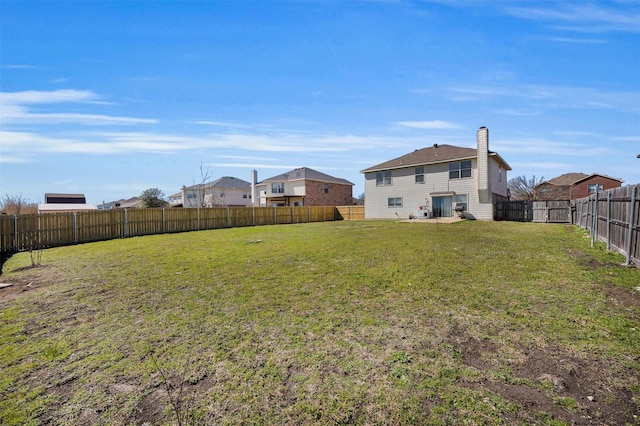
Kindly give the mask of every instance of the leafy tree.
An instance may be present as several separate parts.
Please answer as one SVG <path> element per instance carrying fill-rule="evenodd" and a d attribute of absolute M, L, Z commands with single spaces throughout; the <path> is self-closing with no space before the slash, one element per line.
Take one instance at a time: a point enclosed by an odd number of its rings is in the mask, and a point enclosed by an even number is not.
<path fill-rule="evenodd" d="M 37 205 L 31 202 L 22 196 L 22 194 L 16 195 L 12 195 L 6 194 L 0 201 L 0 211 L 6 214 L 11 215 L 29 214 L 33 214 L 37 213 Z"/>
<path fill-rule="evenodd" d="M 525 177 L 527 176 L 521 175 L 513 178 L 508 181 L 508 186 L 511 193 L 511 198 L 515 200 L 531 201 L 535 200 L 535 187 L 544 181 L 544 177 L 542 177 L 537 181 L 535 175 L 530 178 Z"/>
<path fill-rule="evenodd" d="M 145 190 L 141 193 L 140 198 L 142 202 L 143 207 L 149 208 L 153 208 L 164 207 L 169 203 L 164 199 L 165 195 L 160 189 L 156 188 L 150 188 Z"/>

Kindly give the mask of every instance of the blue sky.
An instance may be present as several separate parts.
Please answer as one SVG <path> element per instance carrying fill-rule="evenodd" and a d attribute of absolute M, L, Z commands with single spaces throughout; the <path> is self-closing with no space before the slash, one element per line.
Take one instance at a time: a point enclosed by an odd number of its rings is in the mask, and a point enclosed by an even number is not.
<path fill-rule="evenodd" d="M 640 183 L 640 6 L 640 1 L 281 1 L 85 1 L 0 1 L 0 195 L 11 194 L 41 203 L 46 192 L 83 193 L 94 204 L 138 195 L 146 188 L 159 187 L 167 196 L 201 180 L 201 165 L 214 178 L 231 175 L 249 181 L 252 168 L 264 179 L 303 166 L 354 182 L 354 196 L 364 192 L 362 169 L 436 143 L 475 147 L 475 131 L 482 125 L 490 129 L 490 149 L 498 152 L 512 167 L 509 178 L 521 175 L 551 178 L 567 172 L 601 173 L 626 180 L 624 184 Z"/>

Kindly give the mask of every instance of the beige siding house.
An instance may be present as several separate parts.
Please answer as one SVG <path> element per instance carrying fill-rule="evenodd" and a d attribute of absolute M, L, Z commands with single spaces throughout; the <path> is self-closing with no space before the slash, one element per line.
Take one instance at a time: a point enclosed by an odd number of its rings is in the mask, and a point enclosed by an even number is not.
<path fill-rule="evenodd" d="M 476 134 L 477 149 L 436 144 L 374 166 L 361 171 L 365 178 L 365 219 L 453 217 L 457 215 L 475 219 L 493 220 L 493 201 L 508 198 L 508 184 L 507 171 L 512 169 L 507 162 L 495 152 L 489 151 L 489 133 L 487 127 L 481 127 Z"/>
<path fill-rule="evenodd" d="M 251 195 L 251 185 L 249 182 L 233 177 L 226 176 L 204 184 L 198 184 L 182 188 L 180 200 L 177 194 L 172 195 L 170 203 L 173 207 L 181 205 L 188 208 L 203 207 L 238 207 L 249 206 L 252 204 Z"/>

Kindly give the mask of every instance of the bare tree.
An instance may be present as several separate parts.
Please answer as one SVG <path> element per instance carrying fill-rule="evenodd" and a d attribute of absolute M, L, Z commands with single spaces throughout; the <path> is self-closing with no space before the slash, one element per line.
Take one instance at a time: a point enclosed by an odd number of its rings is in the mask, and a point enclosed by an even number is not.
<path fill-rule="evenodd" d="M 512 199 L 516 200 L 531 201 L 535 200 L 535 187 L 544 181 L 544 177 L 542 177 L 537 181 L 535 175 L 530 178 L 525 177 L 527 176 L 521 175 L 513 178 L 509 180 L 508 185 L 511 195 Z"/>
<path fill-rule="evenodd" d="M 6 194 L 0 201 L 0 211 L 6 214 L 11 215 L 29 214 L 33 214 L 37 213 L 37 205 L 22 196 L 22 194 L 16 195 L 12 195 Z"/>
<path fill-rule="evenodd" d="M 207 205 L 205 198 L 206 196 L 206 184 L 211 176 L 210 170 L 207 166 L 206 170 L 201 162 L 199 167 L 200 173 L 200 180 L 197 186 L 197 201 L 198 207 L 206 207 Z M 193 186 L 196 186 L 195 181 Z"/>

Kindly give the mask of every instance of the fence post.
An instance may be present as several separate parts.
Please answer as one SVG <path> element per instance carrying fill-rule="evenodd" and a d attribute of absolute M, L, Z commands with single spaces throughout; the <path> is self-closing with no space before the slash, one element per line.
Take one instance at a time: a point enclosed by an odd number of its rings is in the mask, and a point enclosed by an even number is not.
<path fill-rule="evenodd" d="M 226 208 L 227 212 L 227 226 L 230 227 L 231 227 L 230 210 L 231 209 L 227 206 Z"/>
<path fill-rule="evenodd" d="M 126 207 L 124 210 L 123 208 L 124 222 L 124 237 L 128 237 L 128 215 Z"/>
<path fill-rule="evenodd" d="M 77 244 L 78 244 L 78 235 L 77 216 L 77 212 L 74 211 L 73 214 L 73 218 L 74 236 L 74 243 Z"/>
<path fill-rule="evenodd" d="M 18 220 L 17 215 L 14 215 L 14 248 L 17 253 L 19 251 L 18 236 Z"/>
<path fill-rule="evenodd" d="M 633 226 L 633 222 L 635 213 L 635 209 L 636 193 L 639 186 L 635 186 L 631 191 L 631 203 L 629 209 L 629 221 L 627 241 L 626 254 L 626 260 L 625 265 L 628 266 L 630 265 L 631 257 L 632 240 Z"/>
<path fill-rule="evenodd" d="M 591 215 L 591 224 L 590 228 L 591 236 L 591 247 L 593 247 L 595 242 L 595 230 L 596 226 L 597 210 L 597 193 L 596 191 L 593 201 L 591 210 L 592 214 Z M 590 201 L 592 201 L 591 197 L 590 196 Z"/>
<path fill-rule="evenodd" d="M 611 243 L 610 238 L 611 215 L 611 192 L 607 190 L 607 228 L 606 232 L 607 246 L 607 250 L 610 250 Z"/>
<path fill-rule="evenodd" d="M 596 189 L 595 198 L 595 206 L 593 209 L 593 234 L 594 242 L 598 240 L 598 232 L 600 232 L 598 228 L 598 219 L 600 216 L 598 212 L 598 208 L 600 203 L 600 195 L 599 197 L 598 192 Z"/>
<path fill-rule="evenodd" d="M 274 204 L 274 224 L 277 224 L 277 212 L 276 210 L 277 208 Z"/>
<path fill-rule="evenodd" d="M 549 201 L 545 201 L 545 223 L 549 223 Z"/>
<path fill-rule="evenodd" d="M 166 233 L 165 218 L 165 209 L 163 206 L 162 211 L 162 233 Z"/>
<path fill-rule="evenodd" d="M 255 226 L 255 206 L 253 206 L 252 209 L 252 225 Z"/>

